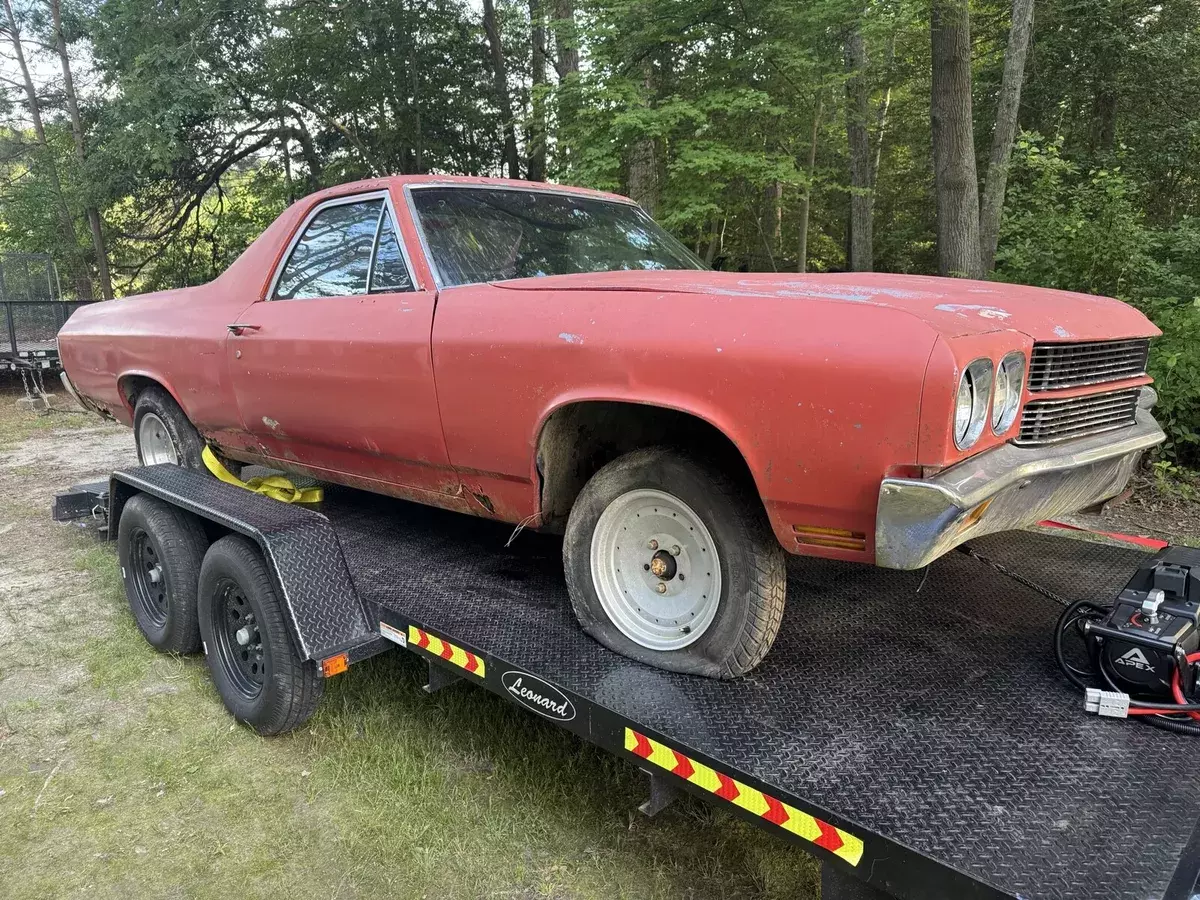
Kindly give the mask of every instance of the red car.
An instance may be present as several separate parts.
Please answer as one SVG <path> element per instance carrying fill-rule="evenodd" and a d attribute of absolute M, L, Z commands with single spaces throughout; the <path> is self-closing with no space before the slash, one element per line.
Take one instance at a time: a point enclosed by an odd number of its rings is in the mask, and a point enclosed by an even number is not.
<path fill-rule="evenodd" d="M 210 284 L 86 307 L 72 316 L 58 339 L 70 389 L 84 405 L 134 427 L 141 461 L 198 467 L 205 442 L 229 462 L 255 463 L 488 518 L 564 533 L 564 568 L 575 610 L 585 630 L 618 652 L 665 668 L 720 677 L 743 674 L 763 659 L 784 611 L 785 551 L 907 569 L 923 567 L 965 539 L 1077 510 L 1122 492 L 1141 454 L 1165 437 L 1149 413 L 1155 397 L 1145 369 L 1153 324 L 1117 300 L 1005 284 L 878 274 L 799 275 L 714 273 L 625 198 L 593 191 L 512 181 L 424 176 L 363 181 L 322 191 L 293 205 L 221 276 Z"/>

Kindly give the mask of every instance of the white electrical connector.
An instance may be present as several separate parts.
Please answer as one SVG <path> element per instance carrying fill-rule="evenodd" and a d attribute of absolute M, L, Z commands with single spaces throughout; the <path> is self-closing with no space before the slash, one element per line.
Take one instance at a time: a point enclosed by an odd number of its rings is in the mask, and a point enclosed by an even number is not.
<path fill-rule="evenodd" d="M 1085 711 L 1097 713 L 1101 716 L 1121 718 L 1127 718 L 1130 704 L 1130 696 L 1125 693 L 1090 688 L 1085 691 Z"/>

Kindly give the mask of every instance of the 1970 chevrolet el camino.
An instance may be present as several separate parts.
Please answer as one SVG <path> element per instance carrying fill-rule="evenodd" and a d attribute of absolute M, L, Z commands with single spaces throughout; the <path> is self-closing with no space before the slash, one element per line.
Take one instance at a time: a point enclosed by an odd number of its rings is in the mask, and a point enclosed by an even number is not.
<path fill-rule="evenodd" d="M 211 284 L 79 309 L 59 336 L 69 387 L 85 406 L 134 426 L 141 461 L 199 467 L 205 443 L 231 464 L 254 463 L 480 516 L 564 533 L 564 568 L 575 612 L 586 631 L 616 651 L 664 668 L 725 678 L 746 673 L 768 652 L 784 611 L 785 551 L 904 569 L 921 568 L 966 539 L 1081 509 L 1122 492 L 1142 452 L 1164 439 L 1149 411 L 1155 398 L 1146 369 L 1149 339 L 1159 332 L 1140 312 L 1112 299 L 995 283 L 877 274 L 805 275 L 713 273 L 626 198 L 587 190 L 511 181 L 423 176 L 363 181 L 322 191 L 293 205 Z"/>

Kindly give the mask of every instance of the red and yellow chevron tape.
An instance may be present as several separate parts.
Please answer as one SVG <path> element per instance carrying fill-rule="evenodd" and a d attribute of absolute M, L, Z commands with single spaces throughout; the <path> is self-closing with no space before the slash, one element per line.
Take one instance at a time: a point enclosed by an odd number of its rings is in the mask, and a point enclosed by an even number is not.
<path fill-rule="evenodd" d="M 741 783 L 627 727 L 625 731 L 625 749 L 637 756 L 700 787 L 731 803 L 827 850 L 853 866 L 857 866 L 863 856 L 863 842 L 845 831 L 781 802 L 777 799 Z"/>
<path fill-rule="evenodd" d="M 409 644 L 425 650 L 481 678 L 485 677 L 485 664 L 483 659 L 470 652 L 426 632 L 410 624 L 408 638 Z"/>

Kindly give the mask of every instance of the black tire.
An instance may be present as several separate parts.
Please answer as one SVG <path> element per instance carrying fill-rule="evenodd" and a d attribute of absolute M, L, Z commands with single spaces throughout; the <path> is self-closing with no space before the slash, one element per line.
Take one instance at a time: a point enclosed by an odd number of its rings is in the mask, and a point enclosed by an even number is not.
<path fill-rule="evenodd" d="M 154 414 L 163 424 L 181 466 L 193 470 L 209 473 L 202 456 L 206 442 L 173 397 L 164 389 L 155 384 L 143 390 L 138 396 L 135 405 L 134 430 L 140 464 L 148 464 L 141 446 L 142 421 L 147 414 Z M 217 453 L 217 458 L 233 476 L 241 477 L 242 463 L 231 460 Z"/>
<path fill-rule="evenodd" d="M 208 543 L 205 532 L 195 517 L 159 499 L 139 493 L 125 503 L 120 517 L 118 531 L 118 554 L 127 598 L 135 621 L 148 642 L 158 651 L 184 654 L 198 652 L 201 648 L 197 609 L 197 592 L 201 566 Z"/>
<path fill-rule="evenodd" d="M 154 415 L 163 424 L 180 465 L 185 468 L 206 471 L 201 455 L 205 444 L 198 431 L 172 396 L 160 386 L 151 385 L 140 392 L 137 397 L 134 414 L 134 431 L 138 449 L 139 463 L 148 464 L 142 446 L 142 424 L 147 415 Z"/>
<path fill-rule="evenodd" d="M 213 543 L 204 558 L 199 580 L 199 621 L 210 672 L 225 706 L 238 720 L 250 725 L 262 736 L 290 731 L 303 723 L 313 714 L 323 693 L 323 681 L 314 663 L 302 660 L 297 653 L 285 620 L 283 607 L 260 551 L 248 538 L 232 534 Z M 237 632 L 246 627 L 246 643 L 239 642 Z"/>
<path fill-rule="evenodd" d="M 785 553 L 772 533 L 757 496 L 718 468 L 667 448 L 649 448 L 628 453 L 605 466 L 589 480 L 574 503 L 567 524 L 563 548 L 565 574 L 574 612 L 586 632 L 612 650 L 662 669 L 719 678 L 733 678 L 751 671 L 768 652 L 781 623 L 786 591 Z M 600 601 L 591 569 L 592 539 L 603 511 L 620 496 L 639 488 L 667 492 L 690 507 L 710 532 L 720 557 L 722 584 L 715 617 L 697 640 L 680 650 L 652 650 L 631 639 L 610 620 Z"/>

